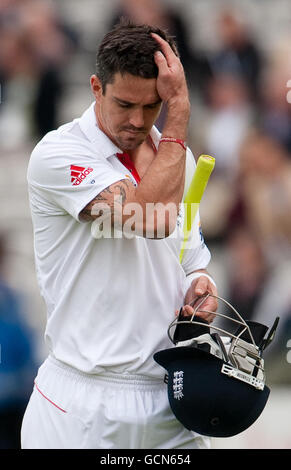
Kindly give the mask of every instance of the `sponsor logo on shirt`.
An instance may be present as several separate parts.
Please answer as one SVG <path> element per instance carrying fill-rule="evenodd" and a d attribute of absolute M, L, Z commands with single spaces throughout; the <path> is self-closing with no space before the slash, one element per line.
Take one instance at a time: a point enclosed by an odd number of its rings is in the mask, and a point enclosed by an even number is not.
<path fill-rule="evenodd" d="M 85 178 L 93 171 L 93 168 L 89 167 L 87 168 L 74 165 L 71 165 L 70 169 L 71 171 L 71 179 L 72 185 L 80 185 Z"/>

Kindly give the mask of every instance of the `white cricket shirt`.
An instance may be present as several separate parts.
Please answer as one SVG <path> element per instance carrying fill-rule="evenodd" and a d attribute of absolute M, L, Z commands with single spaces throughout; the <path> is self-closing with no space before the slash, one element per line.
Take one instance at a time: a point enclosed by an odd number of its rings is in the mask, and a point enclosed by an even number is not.
<path fill-rule="evenodd" d="M 101 373 L 105 371 L 121 374 L 138 374 L 154 377 L 164 377 L 164 371 L 152 358 L 156 351 L 173 346 L 167 335 L 167 329 L 177 310 L 182 306 L 186 287 L 186 274 L 200 268 L 206 268 L 210 260 L 210 254 L 201 236 L 199 225 L 199 213 L 196 217 L 191 238 L 191 248 L 185 251 L 183 265 L 179 260 L 183 222 L 178 220 L 176 229 L 170 237 L 158 240 L 135 236 L 130 238 L 95 238 L 92 234 L 92 223 L 79 221 L 80 211 L 99 193 L 111 184 L 125 178 L 134 178 L 117 158 L 116 153 L 122 152 L 97 126 L 93 103 L 81 117 L 47 134 L 36 146 L 32 153 L 28 168 L 28 187 L 33 226 L 36 270 L 39 286 L 47 308 L 47 320 L 45 337 L 50 353 L 57 359 L 86 373 Z M 195 170 L 195 159 L 188 148 L 185 192 Z M 160 134 L 155 127 L 150 133 L 154 144 L 158 146 Z"/>

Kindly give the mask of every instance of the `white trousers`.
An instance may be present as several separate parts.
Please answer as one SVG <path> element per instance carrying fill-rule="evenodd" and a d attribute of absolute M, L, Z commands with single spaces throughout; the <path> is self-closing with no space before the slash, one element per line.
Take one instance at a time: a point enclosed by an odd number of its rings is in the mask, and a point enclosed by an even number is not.
<path fill-rule="evenodd" d="M 160 380 L 152 380 L 145 377 L 135 376 L 116 376 L 111 374 L 90 376 L 79 372 L 49 357 L 40 368 L 36 377 L 34 389 L 29 401 L 23 420 L 21 432 L 21 444 L 23 449 L 200 449 L 210 448 L 210 439 L 187 430 L 176 420 L 169 406 L 167 395 L 167 386 Z"/>

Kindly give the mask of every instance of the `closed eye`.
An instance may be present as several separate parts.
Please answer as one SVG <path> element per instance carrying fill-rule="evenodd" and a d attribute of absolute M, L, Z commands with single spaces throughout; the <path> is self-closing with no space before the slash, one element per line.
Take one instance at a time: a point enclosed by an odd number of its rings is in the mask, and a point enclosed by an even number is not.
<path fill-rule="evenodd" d="M 115 102 L 117 103 L 119 107 L 124 108 L 129 108 L 133 106 L 135 104 L 128 102 L 119 100 L 116 98 L 115 97 Z"/>
<path fill-rule="evenodd" d="M 130 108 L 136 105 L 133 103 L 125 101 L 120 100 L 116 98 L 114 98 L 116 102 L 119 106 L 119 107 L 124 108 Z M 159 100 L 159 101 L 145 105 L 144 104 L 144 108 L 149 109 L 154 109 L 158 107 L 161 103 L 161 100 Z"/>
<path fill-rule="evenodd" d="M 122 108 L 129 108 L 133 105 L 127 104 L 119 103 L 119 106 Z"/>
<path fill-rule="evenodd" d="M 149 109 L 153 109 L 157 108 L 160 104 L 160 100 L 159 102 L 151 104 L 145 105 L 145 108 Z"/>

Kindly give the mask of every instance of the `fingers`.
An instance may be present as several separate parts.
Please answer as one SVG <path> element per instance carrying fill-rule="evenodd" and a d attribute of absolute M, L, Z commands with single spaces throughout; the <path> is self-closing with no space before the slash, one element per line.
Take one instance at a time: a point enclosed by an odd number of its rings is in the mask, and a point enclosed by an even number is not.
<path fill-rule="evenodd" d="M 203 276 L 199 277 L 196 283 L 194 290 L 194 294 L 198 296 L 201 296 L 208 292 L 208 288 L 209 282 L 208 278 L 206 276 Z"/>
<path fill-rule="evenodd" d="M 156 51 L 154 56 L 155 62 L 159 70 L 159 73 L 167 73 L 169 66 L 167 61 L 166 58 L 161 51 Z"/>
<path fill-rule="evenodd" d="M 214 320 L 218 304 L 216 297 L 207 296 L 207 294 L 212 294 L 215 296 L 217 295 L 217 290 L 215 286 L 207 277 L 202 275 L 197 280 L 194 286 L 189 289 L 185 298 L 185 304 L 183 308 L 183 314 L 186 316 L 192 315 L 194 314 L 204 319 L 210 323 Z"/>
<path fill-rule="evenodd" d="M 162 101 L 168 104 L 168 110 L 175 109 L 175 116 L 176 118 L 177 104 L 179 104 L 178 110 L 183 118 L 182 122 L 187 126 L 189 117 L 189 96 L 188 89 L 183 66 L 179 58 L 175 53 L 169 43 L 155 33 L 152 33 L 152 37 L 156 40 L 160 49 L 159 51 L 155 52 L 154 60 L 158 68 L 158 74 L 156 86 L 157 87 L 157 91 Z"/>
<path fill-rule="evenodd" d="M 213 322 L 215 318 L 215 313 L 217 309 L 218 305 L 217 303 L 217 299 L 216 299 L 212 297 L 208 297 L 205 302 L 201 305 L 201 311 L 198 310 L 196 313 L 197 316 L 202 318 L 206 320 L 209 323 Z"/>
<path fill-rule="evenodd" d="M 157 41 L 161 48 L 162 52 L 162 54 L 159 50 L 155 55 L 155 56 L 159 62 L 161 58 L 162 57 L 160 56 L 165 57 L 168 67 L 171 67 L 176 60 L 177 60 L 177 56 L 176 55 L 167 41 L 166 41 L 157 34 L 155 33 L 151 33 L 152 37 Z"/>
<path fill-rule="evenodd" d="M 194 307 L 191 305 L 184 305 L 182 311 L 182 312 L 185 317 L 189 317 L 194 315 L 195 312 L 195 317 L 199 317 L 205 320 L 209 323 L 213 322 L 215 318 L 215 312 L 217 309 L 217 300 L 212 297 L 205 298 L 207 299 L 203 303 L 201 297 L 197 298 Z M 200 310 L 196 310 L 200 303 L 201 305 L 201 312 Z"/>

